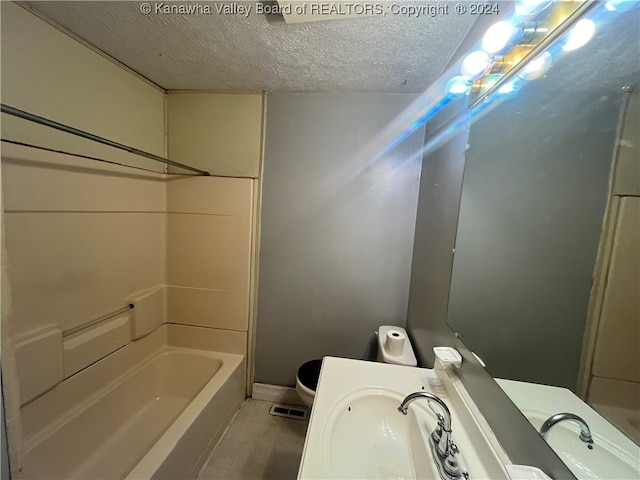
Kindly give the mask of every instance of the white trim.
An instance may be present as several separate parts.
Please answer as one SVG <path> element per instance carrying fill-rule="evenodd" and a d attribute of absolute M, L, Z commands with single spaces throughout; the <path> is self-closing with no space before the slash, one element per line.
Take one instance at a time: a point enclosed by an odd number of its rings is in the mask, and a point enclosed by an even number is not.
<path fill-rule="evenodd" d="M 295 388 L 267 384 L 253 383 L 252 398 L 256 400 L 260 400 L 295 405 L 306 406 L 297 393 Z"/>

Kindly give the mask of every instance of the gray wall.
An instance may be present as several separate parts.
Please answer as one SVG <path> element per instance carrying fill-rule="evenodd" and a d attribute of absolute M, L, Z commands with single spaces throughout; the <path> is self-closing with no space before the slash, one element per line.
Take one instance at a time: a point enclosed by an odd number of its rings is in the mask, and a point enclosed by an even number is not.
<path fill-rule="evenodd" d="M 468 124 L 463 124 L 451 139 L 423 159 L 412 262 L 407 322 L 407 327 L 421 366 L 433 367 L 433 346 L 447 345 L 451 338 L 451 330 L 445 323 L 458 215 L 465 160 L 464 154 L 468 131 Z M 464 101 L 459 101 L 449 106 L 428 123 L 427 137 L 438 132 L 439 128 L 466 108 Z"/>
<path fill-rule="evenodd" d="M 376 159 L 383 130 L 414 100 L 414 96 L 383 94 L 331 94 L 284 93 L 268 95 L 264 163 L 256 350 L 256 382 L 280 385 L 294 385 L 297 368 L 307 360 L 330 355 L 354 358 L 372 358 L 375 354 L 373 332 L 382 324 L 405 325 L 420 166 L 419 152 L 424 136 L 422 127 L 393 150 Z"/>
<path fill-rule="evenodd" d="M 610 95 L 605 99 L 591 93 L 549 91 L 547 86 L 531 84 L 514 99 L 503 102 L 471 127 L 469 138 L 447 320 L 466 344 L 481 356 L 492 376 L 575 389 L 594 267 L 607 197 L 609 177 L 621 99 Z"/>
<path fill-rule="evenodd" d="M 419 359 L 419 366 L 433 367 L 433 346 L 451 346 L 457 348 L 463 356 L 463 364 L 458 374 L 514 464 L 537 465 L 554 479 L 576 479 L 572 474 L 490 376 L 478 363 L 467 348 L 456 336 L 446 322 L 447 308 L 462 184 L 469 125 L 457 129 L 453 138 L 423 158 L 417 217 L 416 222 L 407 323 L 408 332 Z M 464 104 L 456 104 L 428 124 L 428 139 L 444 123 L 458 112 L 464 110 Z"/>

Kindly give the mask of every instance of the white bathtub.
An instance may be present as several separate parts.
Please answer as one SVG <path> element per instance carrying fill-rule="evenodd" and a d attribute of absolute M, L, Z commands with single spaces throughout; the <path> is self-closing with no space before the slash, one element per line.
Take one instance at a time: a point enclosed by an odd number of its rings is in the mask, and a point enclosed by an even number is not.
<path fill-rule="evenodd" d="M 70 378 L 43 396 L 23 407 L 22 413 L 25 436 L 26 456 L 19 479 L 181 479 L 194 478 L 244 398 L 244 355 L 203 350 L 202 345 L 215 345 L 214 330 L 174 325 L 163 325 L 150 335 L 128 345 Z"/>

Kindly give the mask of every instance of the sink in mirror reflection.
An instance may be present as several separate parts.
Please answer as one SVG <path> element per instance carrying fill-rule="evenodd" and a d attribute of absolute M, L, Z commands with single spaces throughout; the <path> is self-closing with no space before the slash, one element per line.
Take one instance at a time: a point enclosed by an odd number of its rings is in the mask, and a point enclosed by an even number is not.
<path fill-rule="evenodd" d="M 579 478 L 640 478 L 640 437 L 640 174 L 640 2 L 629 2 L 624 13 L 600 9 L 592 18 L 596 33 L 586 45 L 572 52 L 553 51 L 553 65 L 543 78 L 521 84 L 520 90 L 493 102 L 483 113 L 473 118 L 468 140 L 447 320 L 460 339 L 485 362 L 487 371 L 495 377 L 566 388 L 589 405 L 592 413 L 606 419 L 607 428 L 592 428 L 598 441 L 591 452 L 573 435 L 578 427 L 570 423 L 557 424 L 549 433 L 548 443 Z M 531 409 L 524 413 L 537 428 L 551 415 L 565 410 L 554 409 L 545 418 Z M 625 434 L 627 453 L 622 453 L 609 433 Z M 588 463 L 578 454 L 587 453 Z"/>
<path fill-rule="evenodd" d="M 552 425 L 545 434 L 545 439 L 578 479 L 590 480 L 594 479 L 621 480 L 640 478 L 640 449 L 630 440 L 588 405 L 567 389 L 562 388 L 501 379 L 496 379 L 499 385 L 518 407 L 537 431 L 542 431 L 541 427 L 549 418 L 558 413 L 567 412 L 577 416 L 587 427 L 592 438 L 593 444 L 581 439 L 582 429 L 580 423 L 569 419 L 562 420 Z"/>
<path fill-rule="evenodd" d="M 595 433 L 593 435 L 594 444 L 591 448 L 579 439 L 580 428 L 571 423 L 563 423 L 555 426 L 548 436 L 547 441 L 579 479 L 629 479 L 640 478 L 640 471 L 638 467 L 638 457 L 631 452 L 625 451 L 602 435 Z M 523 410 L 523 413 L 538 430 L 547 418 L 544 413 L 537 411 Z"/>

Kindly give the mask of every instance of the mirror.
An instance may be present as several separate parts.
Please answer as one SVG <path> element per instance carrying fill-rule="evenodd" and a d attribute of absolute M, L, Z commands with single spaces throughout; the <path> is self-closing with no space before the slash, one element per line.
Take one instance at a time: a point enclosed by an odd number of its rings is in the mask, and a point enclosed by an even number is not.
<path fill-rule="evenodd" d="M 458 336 L 484 363 L 488 372 L 496 378 L 568 388 L 636 442 L 640 443 L 640 299 L 640 263 L 638 249 L 640 242 L 640 161 L 639 148 L 640 10 L 638 2 L 630 2 L 623 13 L 603 9 L 593 20 L 597 26 L 592 40 L 581 48 L 558 57 L 546 75 L 499 102 L 470 126 L 447 320 Z"/>

